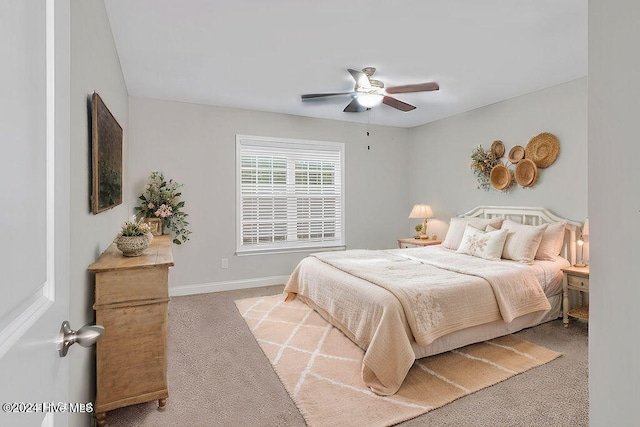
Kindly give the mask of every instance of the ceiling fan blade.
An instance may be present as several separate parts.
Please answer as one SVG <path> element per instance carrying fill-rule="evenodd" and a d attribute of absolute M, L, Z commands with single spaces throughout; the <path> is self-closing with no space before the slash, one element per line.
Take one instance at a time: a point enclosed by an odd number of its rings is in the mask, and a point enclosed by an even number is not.
<path fill-rule="evenodd" d="M 354 98 L 351 102 L 351 103 L 347 105 L 343 111 L 344 112 L 363 112 L 368 110 L 368 108 L 363 106 L 358 103 L 357 99 Z"/>
<path fill-rule="evenodd" d="M 303 101 L 312 100 L 320 98 L 335 96 L 344 95 L 353 95 L 354 92 L 340 92 L 338 93 L 325 93 L 311 94 L 307 94 L 301 95 L 301 100 Z"/>
<path fill-rule="evenodd" d="M 348 69 L 349 73 L 351 74 L 353 78 L 356 82 L 356 86 L 359 87 L 367 89 L 371 88 L 371 85 L 368 77 L 364 72 L 351 69 Z"/>
<path fill-rule="evenodd" d="M 382 102 L 387 105 L 402 111 L 407 112 L 415 109 L 416 107 L 389 96 L 384 96 L 383 100 Z"/>
<path fill-rule="evenodd" d="M 399 86 L 390 87 L 386 88 L 386 92 L 390 94 L 405 93 L 413 92 L 432 91 L 439 90 L 439 85 L 434 82 L 429 82 L 427 83 L 415 84 Z"/>

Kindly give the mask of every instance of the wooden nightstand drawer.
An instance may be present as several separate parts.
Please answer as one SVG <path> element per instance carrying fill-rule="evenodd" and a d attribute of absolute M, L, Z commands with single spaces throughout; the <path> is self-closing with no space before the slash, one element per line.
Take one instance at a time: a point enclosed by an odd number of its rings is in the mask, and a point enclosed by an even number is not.
<path fill-rule="evenodd" d="M 568 325 L 569 317 L 573 317 L 581 319 L 588 320 L 589 316 L 589 310 L 587 305 L 583 303 L 583 293 L 589 293 L 589 266 L 580 267 L 576 266 L 572 266 L 562 269 L 563 273 L 563 323 L 566 328 Z M 570 307 L 570 300 L 569 295 L 570 291 L 577 291 L 577 307 L 574 308 Z"/>
<path fill-rule="evenodd" d="M 583 291 L 588 292 L 589 288 L 589 278 L 576 276 L 572 275 L 568 275 L 567 279 L 568 283 L 569 286 L 573 288 L 582 290 Z"/>
<path fill-rule="evenodd" d="M 412 248 L 428 246 L 441 244 L 443 242 L 440 240 L 427 239 L 407 238 L 398 239 L 398 247 L 402 249 L 407 248 Z"/>
<path fill-rule="evenodd" d="M 410 243 L 403 242 L 399 242 L 399 248 L 403 249 L 407 248 L 411 248 L 420 247 L 412 242 Z"/>

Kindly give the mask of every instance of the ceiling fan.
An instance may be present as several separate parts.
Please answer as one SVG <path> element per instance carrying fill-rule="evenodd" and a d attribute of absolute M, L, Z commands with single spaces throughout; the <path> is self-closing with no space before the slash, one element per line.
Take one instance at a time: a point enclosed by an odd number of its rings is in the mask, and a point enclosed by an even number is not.
<path fill-rule="evenodd" d="M 416 107 L 387 95 L 392 94 L 416 92 L 431 91 L 439 90 L 439 85 L 434 82 L 389 87 L 385 89 L 384 83 L 379 80 L 372 79 L 371 77 L 377 70 L 373 67 L 365 67 L 360 71 L 347 69 L 355 81 L 355 86 L 353 91 L 347 92 L 311 94 L 305 94 L 300 97 L 302 101 L 316 100 L 328 97 L 347 95 L 353 98 L 351 102 L 345 107 L 344 112 L 363 112 L 382 103 L 404 112 L 413 111 Z"/>

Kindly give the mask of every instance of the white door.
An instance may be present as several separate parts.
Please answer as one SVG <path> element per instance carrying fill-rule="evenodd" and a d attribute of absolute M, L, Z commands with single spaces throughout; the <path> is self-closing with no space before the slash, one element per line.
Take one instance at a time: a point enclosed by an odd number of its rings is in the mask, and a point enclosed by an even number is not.
<path fill-rule="evenodd" d="M 0 405 L 0 426 L 63 426 L 68 424 L 68 415 L 58 403 L 68 403 L 68 358 L 59 358 L 56 341 L 62 321 L 68 318 L 69 203 L 69 0 L 0 0 L 0 228 L 2 235 L 0 242 Z M 82 325 L 71 325 L 76 329 Z"/>

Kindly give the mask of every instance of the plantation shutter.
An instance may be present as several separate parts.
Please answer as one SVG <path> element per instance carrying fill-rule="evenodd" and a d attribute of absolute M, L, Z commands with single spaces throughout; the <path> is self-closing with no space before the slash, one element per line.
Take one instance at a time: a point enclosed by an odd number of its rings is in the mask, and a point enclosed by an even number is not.
<path fill-rule="evenodd" d="M 269 138 L 237 136 L 239 218 L 238 223 L 238 252 L 277 251 L 338 246 L 344 246 L 343 227 L 343 160 L 344 144 L 340 143 L 313 141 L 279 140 Z"/>

